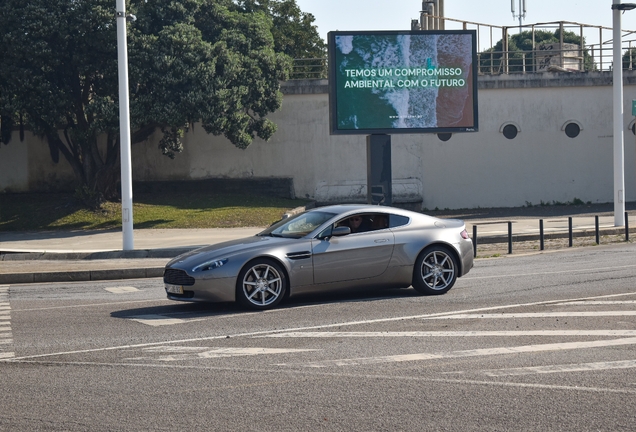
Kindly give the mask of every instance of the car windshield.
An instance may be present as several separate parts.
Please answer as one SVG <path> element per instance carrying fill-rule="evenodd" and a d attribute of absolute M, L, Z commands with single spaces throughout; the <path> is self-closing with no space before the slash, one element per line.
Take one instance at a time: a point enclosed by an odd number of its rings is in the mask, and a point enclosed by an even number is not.
<path fill-rule="evenodd" d="M 335 214 L 326 212 L 316 211 L 312 211 L 299 214 L 282 220 L 257 235 L 262 236 L 300 238 L 306 236 L 327 221 L 335 216 Z"/>

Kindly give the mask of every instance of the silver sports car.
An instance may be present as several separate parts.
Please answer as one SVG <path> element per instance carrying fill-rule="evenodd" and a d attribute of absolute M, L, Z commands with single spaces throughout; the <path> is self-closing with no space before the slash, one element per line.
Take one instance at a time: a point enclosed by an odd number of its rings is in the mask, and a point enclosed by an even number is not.
<path fill-rule="evenodd" d="M 412 287 L 421 294 L 442 294 L 451 289 L 457 278 L 466 274 L 473 266 L 473 246 L 462 220 L 441 219 L 392 207 L 363 205 L 336 205 L 316 208 L 282 220 L 255 236 L 204 247 L 176 257 L 167 264 L 164 273 L 165 288 L 168 298 L 173 300 L 222 302 L 238 300 L 241 304 L 254 309 L 268 309 L 276 306 L 286 297 L 303 293 L 359 287 Z"/>

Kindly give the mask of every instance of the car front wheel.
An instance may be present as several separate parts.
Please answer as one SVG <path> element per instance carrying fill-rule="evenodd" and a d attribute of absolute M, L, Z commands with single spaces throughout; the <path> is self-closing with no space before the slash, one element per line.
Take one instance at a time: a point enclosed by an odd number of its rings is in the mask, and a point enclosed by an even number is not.
<path fill-rule="evenodd" d="M 429 295 L 436 295 L 445 293 L 452 288 L 457 278 L 458 265 L 454 254 L 447 248 L 443 246 L 431 246 L 423 251 L 416 261 L 413 278 L 413 286 L 419 293 Z"/>
<path fill-rule="evenodd" d="M 250 262 L 240 273 L 237 282 L 237 289 L 236 296 L 238 301 L 243 305 L 252 309 L 263 310 L 275 307 L 284 297 L 286 290 L 286 281 L 285 274 L 279 264 L 270 260 L 262 259 Z"/>

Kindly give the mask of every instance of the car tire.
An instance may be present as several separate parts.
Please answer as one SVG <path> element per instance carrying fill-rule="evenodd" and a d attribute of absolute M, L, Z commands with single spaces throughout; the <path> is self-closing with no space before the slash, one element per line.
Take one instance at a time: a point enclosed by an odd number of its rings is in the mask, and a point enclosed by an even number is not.
<path fill-rule="evenodd" d="M 456 281 L 458 272 L 458 262 L 454 255 L 447 247 L 439 245 L 435 245 L 427 248 L 421 253 L 417 259 L 415 264 L 412 284 L 415 290 L 424 295 L 436 295 L 443 294 L 450 290 Z"/>
<path fill-rule="evenodd" d="M 264 310 L 272 308 L 278 305 L 284 297 L 287 289 L 287 280 L 284 272 L 280 265 L 273 260 L 263 259 L 257 259 L 248 263 L 241 271 L 237 279 L 236 293 L 236 297 L 240 304 L 248 308 L 259 310 Z"/>

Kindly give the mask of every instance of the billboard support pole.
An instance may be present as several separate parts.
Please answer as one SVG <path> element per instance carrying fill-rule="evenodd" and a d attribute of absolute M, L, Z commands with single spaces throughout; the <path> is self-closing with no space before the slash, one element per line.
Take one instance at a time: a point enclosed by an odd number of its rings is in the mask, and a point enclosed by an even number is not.
<path fill-rule="evenodd" d="M 391 158 L 391 136 L 384 134 L 373 134 L 367 136 L 367 203 L 378 205 L 392 205 L 392 181 Z"/>

